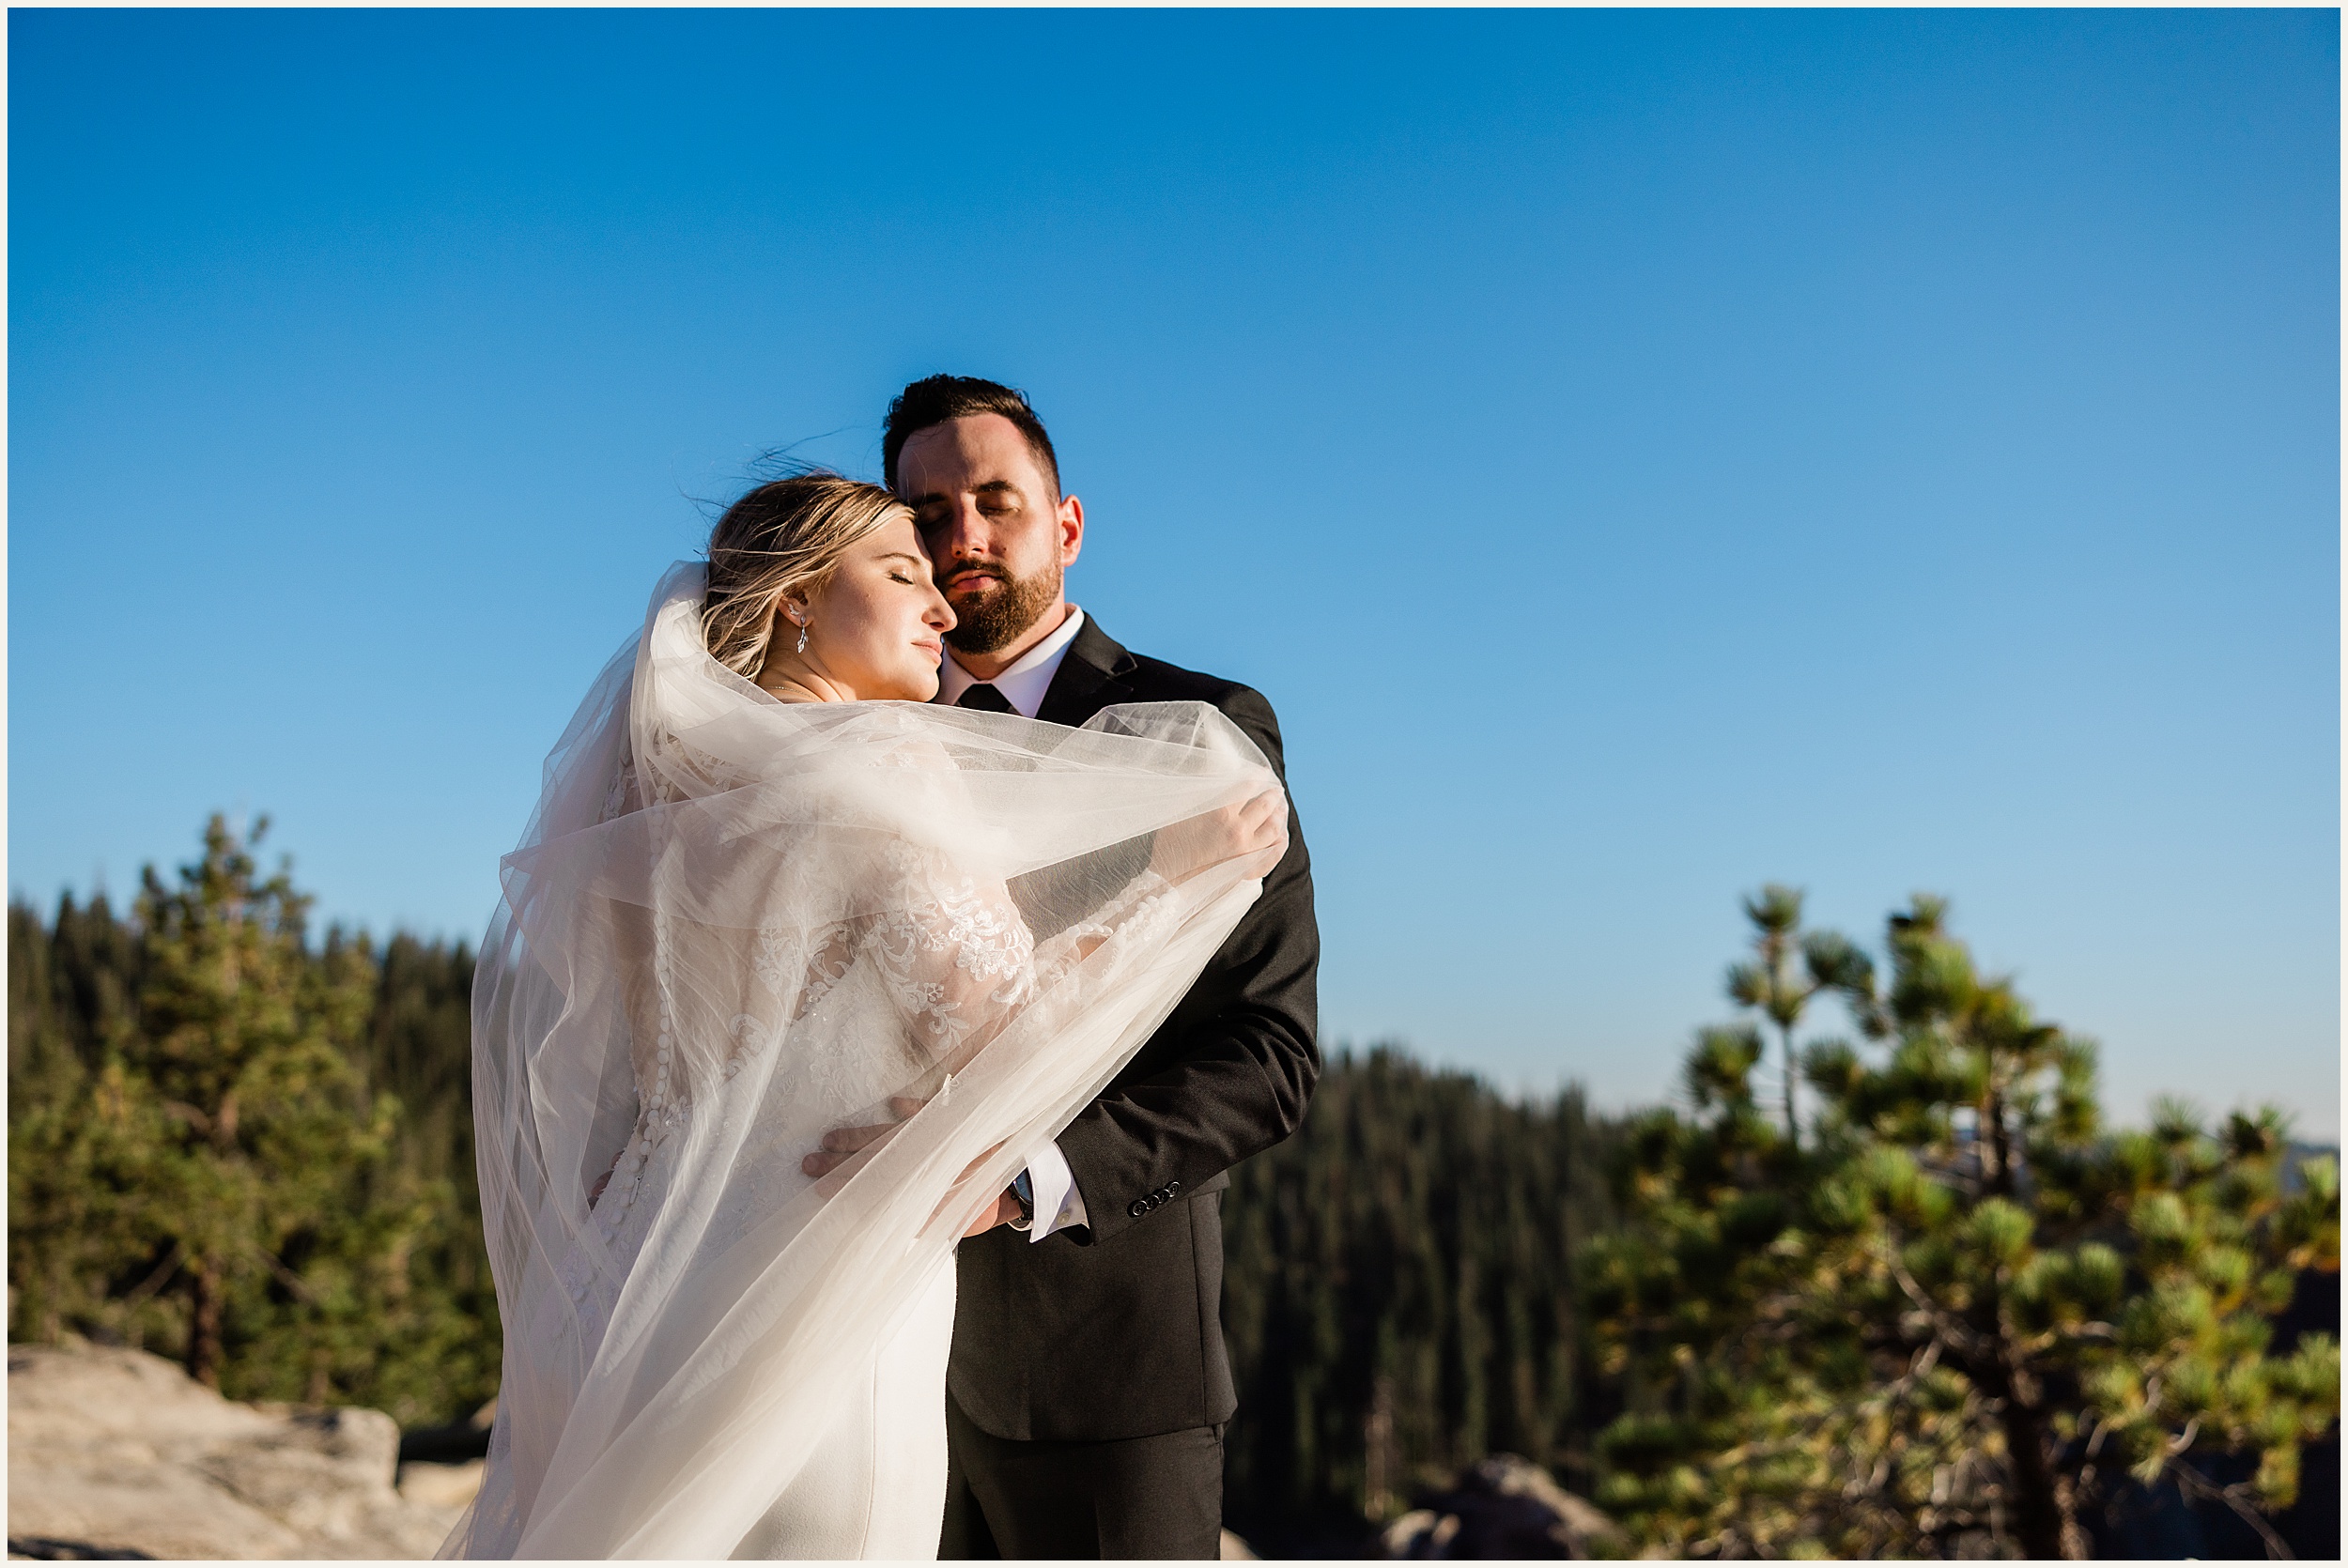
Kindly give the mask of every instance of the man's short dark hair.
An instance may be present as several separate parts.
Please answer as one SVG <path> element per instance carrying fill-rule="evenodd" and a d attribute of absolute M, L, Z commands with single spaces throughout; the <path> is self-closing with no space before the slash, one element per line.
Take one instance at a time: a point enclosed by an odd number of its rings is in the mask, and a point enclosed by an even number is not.
<path fill-rule="evenodd" d="M 1056 457 L 1050 438 L 1023 392 L 985 379 L 940 374 L 906 385 L 889 406 L 885 423 L 883 451 L 885 483 L 893 491 L 897 484 L 899 456 L 907 439 L 919 431 L 962 418 L 991 413 L 1004 417 L 1019 429 L 1053 491 L 1051 501 L 1056 505 L 1061 493 Z"/>

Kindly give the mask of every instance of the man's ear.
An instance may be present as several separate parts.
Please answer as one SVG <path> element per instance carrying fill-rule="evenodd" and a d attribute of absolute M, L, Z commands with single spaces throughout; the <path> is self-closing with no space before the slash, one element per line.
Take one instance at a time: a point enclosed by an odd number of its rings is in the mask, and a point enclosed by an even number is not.
<path fill-rule="evenodd" d="M 1063 567 L 1075 562 L 1081 551 L 1084 530 L 1084 514 L 1081 500 L 1072 494 L 1061 498 L 1057 515 L 1057 526 L 1059 531 L 1060 563 Z"/>

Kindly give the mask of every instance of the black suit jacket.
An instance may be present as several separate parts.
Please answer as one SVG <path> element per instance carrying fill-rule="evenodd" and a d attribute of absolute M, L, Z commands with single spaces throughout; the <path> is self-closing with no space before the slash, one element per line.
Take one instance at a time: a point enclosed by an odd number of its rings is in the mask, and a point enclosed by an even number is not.
<path fill-rule="evenodd" d="M 1307 850 L 1291 805 L 1289 848 L 1246 915 L 1163 1026 L 1059 1138 L 1090 1222 L 1036 1242 L 1005 1226 L 962 1243 L 958 1253 L 958 1302 L 948 1383 L 954 1401 L 981 1431 L 1014 1439 L 1112 1440 L 1226 1422 L 1237 1404 L 1218 1318 L 1223 1262 L 1218 1202 L 1230 1165 L 1287 1137 L 1299 1124 L 1321 1065 L 1316 1043 L 1318 945 Z M 1286 780 L 1281 739 L 1272 706 L 1254 689 L 1128 653 L 1088 617 L 1060 664 L 1037 717 L 1074 727 L 1117 702 L 1207 701 L 1237 722 Z"/>

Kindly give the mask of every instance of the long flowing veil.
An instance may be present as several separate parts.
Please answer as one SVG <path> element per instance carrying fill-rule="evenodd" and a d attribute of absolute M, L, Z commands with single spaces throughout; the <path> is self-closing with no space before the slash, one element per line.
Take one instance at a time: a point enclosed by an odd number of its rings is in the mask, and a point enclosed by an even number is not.
<path fill-rule="evenodd" d="M 1164 1020 L 1260 890 L 1241 862 L 1223 861 L 1170 884 L 1150 869 L 1151 836 L 1271 786 L 1263 757 L 1226 717 L 1200 703 L 1117 707 L 1080 730 L 907 702 L 783 704 L 709 658 L 698 630 L 704 568 L 682 562 L 661 580 L 642 631 L 605 668 L 548 761 L 539 807 L 502 873 L 503 899 L 481 952 L 473 999 L 475 1113 L 484 1221 L 504 1332 L 503 1383 L 483 1490 L 443 1556 L 726 1557 L 798 1473 L 831 1418 L 975 1220 L 1038 1145 L 1062 1130 Z M 799 1171 L 827 1128 L 885 1122 L 895 1097 L 926 1102 L 875 1150 L 819 1183 Z"/>

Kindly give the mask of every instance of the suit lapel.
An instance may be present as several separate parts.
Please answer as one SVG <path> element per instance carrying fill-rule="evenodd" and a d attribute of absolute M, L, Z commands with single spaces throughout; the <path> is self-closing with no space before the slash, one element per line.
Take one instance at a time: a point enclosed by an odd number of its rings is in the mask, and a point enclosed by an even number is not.
<path fill-rule="evenodd" d="M 1053 678 L 1036 715 L 1041 720 L 1073 727 L 1081 725 L 1104 707 L 1134 699 L 1134 691 L 1121 678 L 1135 665 L 1131 653 L 1102 631 L 1089 611 Z"/>

